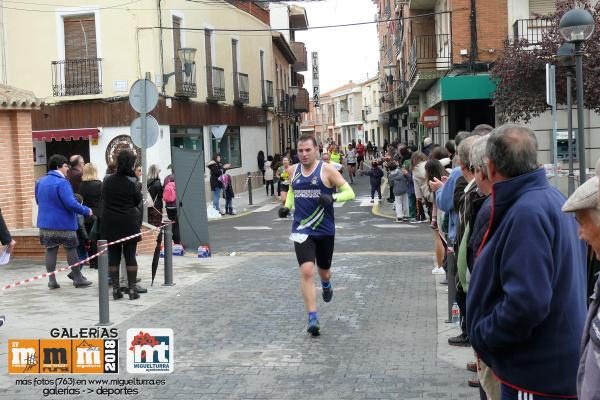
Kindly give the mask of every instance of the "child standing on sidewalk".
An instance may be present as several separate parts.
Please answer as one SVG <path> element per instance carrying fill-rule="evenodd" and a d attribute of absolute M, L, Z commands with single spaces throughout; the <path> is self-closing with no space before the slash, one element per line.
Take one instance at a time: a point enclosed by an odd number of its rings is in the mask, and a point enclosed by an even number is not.
<path fill-rule="evenodd" d="M 390 171 L 389 178 L 395 199 L 396 222 L 408 222 L 408 200 L 409 180 L 408 171 L 403 165 L 400 171 L 395 162 L 388 163 Z"/>
<path fill-rule="evenodd" d="M 225 200 L 225 214 L 230 215 L 235 215 L 232 204 L 234 196 L 234 193 L 232 185 L 232 180 L 230 175 L 225 173 L 218 178 L 222 184 L 223 188 L 223 193 Z"/>
<path fill-rule="evenodd" d="M 379 200 L 383 199 L 382 198 L 381 189 L 381 182 L 384 175 L 383 170 L 379 168 L 379 164 L 376 161 L 372 161 L 372 169 L 365 174 L 370 176 L 371 194 L 371 203 L 374 203 L 374 196 L 375 192 L 377 192 Z"/>

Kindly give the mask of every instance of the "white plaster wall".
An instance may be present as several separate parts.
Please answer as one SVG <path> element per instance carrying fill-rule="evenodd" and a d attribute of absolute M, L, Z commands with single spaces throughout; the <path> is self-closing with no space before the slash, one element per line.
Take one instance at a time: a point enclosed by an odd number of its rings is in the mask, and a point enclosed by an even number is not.
<path fill-rule="evenodd" d="M 104 176 L 107 166 L 105 157 L 106 149 L 111 140 L 120 135 L 130 135 L 129 125 L 125 127 L 108 127 L 100 128 L 101 133 L 98 140 L 98 145 L 93 145 L 90 141 L 90 161 L 97 166 L 100 179 Z M 166 177 L 170 172 L 166 169 L 171 162 L 170 143 L 170 130 L 169 126 L 161 125 L 159 137 L 157 143 L 152 147 L 147 150 L 148 166 L 152 164 L 157 164 L 161 170 L 161 178 Z"/>
<path fill-rule="evenodd" d="M 513 37 L 513 25 L 516 20 L 521 19 L 529 19 L 529 1 L 523 0 L 507 0 L 508 16 L 508 31 L 509 37 Z"/>
<path fill-rule="evenodd" d="M 270 12 L 270 20 L 272 29 L 278 30 L 282 29 L 280 32 L 282 33 L 288 43 L 290 42 L 289 27 L 289 20 L 288 5 L 283 3 L 279 4 L 271 3 L 269 4 Z"/>

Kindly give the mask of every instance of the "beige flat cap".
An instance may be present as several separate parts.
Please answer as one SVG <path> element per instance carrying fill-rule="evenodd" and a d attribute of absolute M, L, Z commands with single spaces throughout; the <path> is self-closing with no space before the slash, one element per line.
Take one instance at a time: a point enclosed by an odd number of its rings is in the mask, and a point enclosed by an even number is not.
<path fill-rule="evenodd" d="M 589 179 L 574 192 L 566 201 L 562 208 L 562 212 L 573 212 L 588 209 L 597 208 L 598 204 L 598 189 L 599 181 L 597 176 Z"/>

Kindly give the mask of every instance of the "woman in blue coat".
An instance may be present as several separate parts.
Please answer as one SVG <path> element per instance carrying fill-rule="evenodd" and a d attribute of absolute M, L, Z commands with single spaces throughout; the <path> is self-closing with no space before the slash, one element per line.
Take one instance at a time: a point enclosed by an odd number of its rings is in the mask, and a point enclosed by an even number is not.
<path fill-rule="evenodd" d="M 68 264 L 72 265 L 79 262 L 77 251 L 78 241 L 76 232 L 78 228 L 77 214 L 92 216 L 92 210 L 82 205 L 75 199 L 73 191 L 69 182 L 65 177 L 69 166 L 68 160 L 63 155 L 53 155 L 49 160 L 49 171 L 46 176 L 36 183 L 35 196 L 38 207 L 37 225 L 40 235 L 40 242 L 46 249 L 46 268 L 49 273 L 55 271 L 59 246 L 63 246 L 66 250 Z M 74 286 L 78 288 L 93 284 L 84 278 L 79 267 L 72 267 Z M 56 289 L 60 287 L 53 273 L 49 278 L 48 285 L 50 289 Z"/>

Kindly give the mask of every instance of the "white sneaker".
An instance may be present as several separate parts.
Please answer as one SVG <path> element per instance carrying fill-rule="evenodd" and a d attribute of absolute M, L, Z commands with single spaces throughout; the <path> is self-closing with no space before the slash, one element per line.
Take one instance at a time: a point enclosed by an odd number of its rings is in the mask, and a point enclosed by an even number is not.
<path fill-rule="evenodd" d="M 441 267 L 437 267 L 437 266 L 432 269 L 432 274 L 437 275 L 441 274 L 445 274 L 445 272 L 443 268 Z"/>

